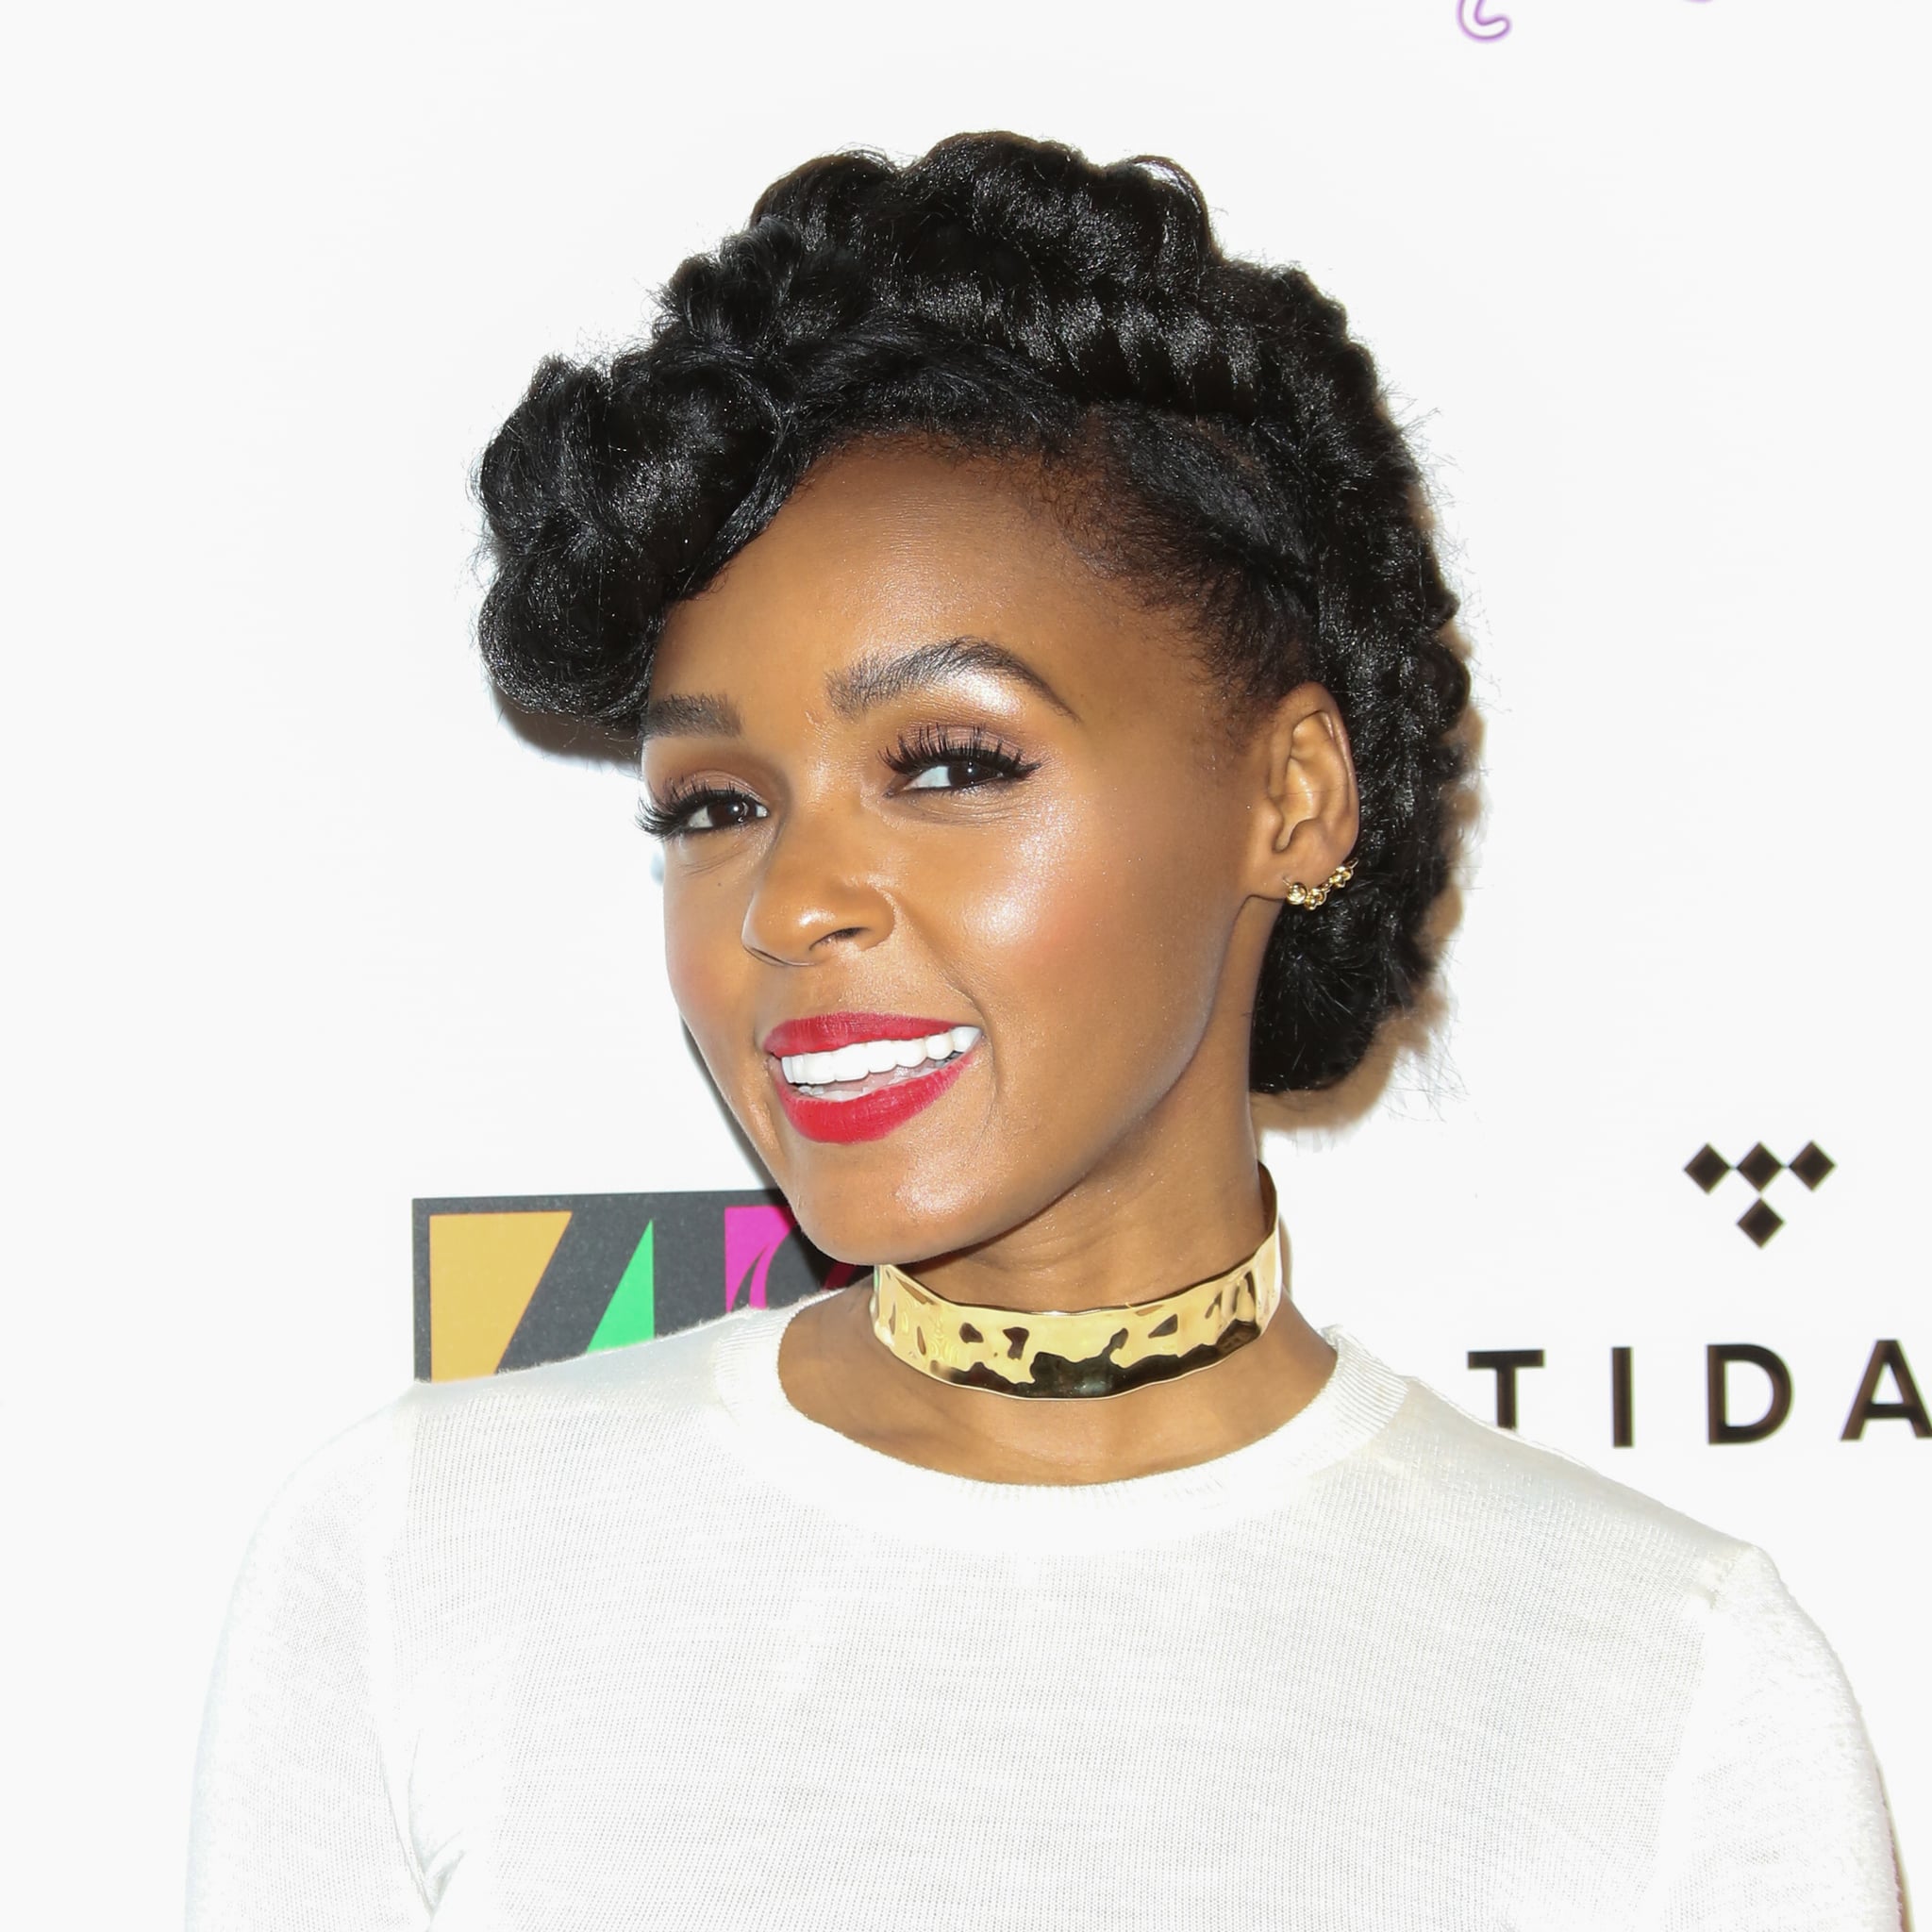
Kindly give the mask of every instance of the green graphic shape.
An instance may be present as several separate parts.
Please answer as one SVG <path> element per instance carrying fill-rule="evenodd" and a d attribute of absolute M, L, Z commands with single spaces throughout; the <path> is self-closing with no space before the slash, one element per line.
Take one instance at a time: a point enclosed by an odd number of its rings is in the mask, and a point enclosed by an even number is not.
<path fill-rule="evenodd" d="M 586 1350 L 594 1352 L 652 1339 L 655 1334 L 655 1222 L 648 1223 Z"/>

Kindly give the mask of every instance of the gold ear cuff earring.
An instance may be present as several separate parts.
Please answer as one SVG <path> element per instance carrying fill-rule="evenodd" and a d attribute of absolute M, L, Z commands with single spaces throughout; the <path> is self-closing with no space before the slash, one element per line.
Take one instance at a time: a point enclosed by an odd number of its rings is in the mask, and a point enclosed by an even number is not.
<path fill-rule="evenodd" d="M 1322 906 L 1331 892 L 1341 890 L 1354 875 L 1354 865 L 1345 863 L 1335 870 L 1324 882 L 1310 887 L 1291 878 L 1286 881 L 1285 900 L 1289 906 L 1312 910 Z"/>

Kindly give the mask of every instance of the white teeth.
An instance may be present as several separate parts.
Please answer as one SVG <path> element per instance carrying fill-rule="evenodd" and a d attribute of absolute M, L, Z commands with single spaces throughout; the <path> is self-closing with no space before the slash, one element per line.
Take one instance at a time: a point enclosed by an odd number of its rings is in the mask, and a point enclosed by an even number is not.
<path fill-rule="evenodd" d="M 922 1039 L 864 1041 L 832 1051 L 780 1057 L 780 1068 L 787 1082 L 796 1087 L 810 1088 L 858 1082 L 873 1074 L 917 1068 L 929 1061 L 937 1063 L 970 1050 L 981 1038 L 981 1029 L 964 1024 Z"/>
<path fill-rule="evenodd" d="M 861 1042 L 837 1049 L 831 1056 L 832 1067 L 831 1077 L 835 1082 L 861 1081 L 872 1070 L 867 1046 Z"/>

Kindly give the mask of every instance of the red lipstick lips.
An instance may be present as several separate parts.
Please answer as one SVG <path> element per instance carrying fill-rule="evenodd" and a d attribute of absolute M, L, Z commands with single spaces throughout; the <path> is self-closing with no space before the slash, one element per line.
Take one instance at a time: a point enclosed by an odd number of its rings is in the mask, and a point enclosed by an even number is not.
<path fill-rule="evenodd" d="M 901 1069 L 866 1077 L 878 1082 L 846 1099 L 820 1097 L 800 1091 L 775 1064 L 771 1068 L 780 1099 L 791 1125 L 807 1138 L 824 1142 L 849 1143 L 881 1138 L 937 1100 L 958 1078 L 974 1050 L 972 1045 L 923 1069 Z M 830 1053 L 867 1041 L 921 1040 L 950 1033 L 953 1022 L 896 1014 L 841 1012 L 782 1023 L 771 1030 L 762 1045 L 774 1061 L 799 1055 Z"/>
<path fill-rule="evenodd" d="M 767 1053 L 782 1058 L 802 1053 L 831 1051 L 866 1041 L 880 1039 L 901 1041 L 924 1038 L 949 1031 L 954 1022 L 866 1012 L 841 1012 L 782 1023 L 772 1030 L 762 1044 Z"/>

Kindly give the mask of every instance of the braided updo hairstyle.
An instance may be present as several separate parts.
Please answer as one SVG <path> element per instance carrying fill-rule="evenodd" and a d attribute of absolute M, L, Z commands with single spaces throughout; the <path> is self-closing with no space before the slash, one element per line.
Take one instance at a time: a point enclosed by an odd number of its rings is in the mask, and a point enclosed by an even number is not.
<path fill-rule="evenodd" d="M 1057 480 L 1052 495 L 1081 551 L 1149 601 L 1190 612 L 1236 729 L 1302 681 L 1318 679 L 1335 696 L 1354 747 L 1362 806 L 1354 882 L 1315 914 L 1277 920 L 1257 993 L 1249 1085 L 1262 1093 L 1331 1085 L 1358 1063 L 1383 1016 L 1411 1000 L 1428 973 L 1425 918 L 1445 883 L 1467 672 L 1443 634 L 1455 611 L 1423 520 L 1419 471 L 1384 406 L 1371 355 L 1348 336 L 1343 311 L 1299 273 L 1228 259 L 1217 246 L 1201 192 L 1171 162 L 1141 159 L 1097 168 L 1065 146 L 990 134 L 954 137 L 903 168 L 863 152 L 811 160 L 763 193 L 746 228 L 674 274 L 648 339 L 602 363 L 547 359 L 482 458 L 478 480 L 494 572 L 479 622 L 484 659 L 504 695 L 524 708 L 636 727 L 664 618 L 763 529 L 814 460 L 861 439 L 909 436 L 959 453 L 1031 458 Z"/>

